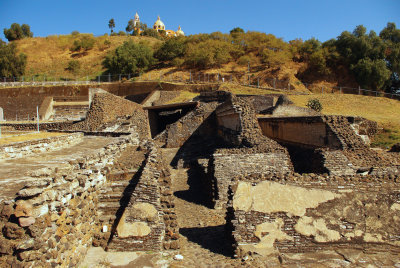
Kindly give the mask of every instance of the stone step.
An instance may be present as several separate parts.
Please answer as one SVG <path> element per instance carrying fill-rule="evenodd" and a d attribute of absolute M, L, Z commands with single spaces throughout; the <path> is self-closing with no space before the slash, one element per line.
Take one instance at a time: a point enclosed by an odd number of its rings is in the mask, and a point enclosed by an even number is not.
<path fill-rule="evenodd" d="M 112 209 L 114 208 L 118 209 L 120 207 L 120 203 L 118 202 L 99 202 L 98 207 L 100 209 Z"/>

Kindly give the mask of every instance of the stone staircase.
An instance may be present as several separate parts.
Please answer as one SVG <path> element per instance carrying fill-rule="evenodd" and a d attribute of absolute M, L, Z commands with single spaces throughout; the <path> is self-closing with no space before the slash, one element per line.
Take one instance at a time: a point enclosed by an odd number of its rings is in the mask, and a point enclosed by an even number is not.
<path fill-rule="evenodd" d="M 90 105 L 88 99 L 87 101 L 87 96 L 72 96 L 68 97 L 53 97 L 53 114 L 50 119 L 57 121 L 76 121 L 84 119 L 88 110 Z"/>
<path fill-rule="evenodd" d="M 114 228 L 122 213 L 129 202 L 131 195 L 135 188 L 135 180 L 137 183 L 136 173 L 136 169 L 135 171 L 115 173 L 107 176 L 107 180 L 106 184 L 100 191 L 98 209 L 98 214 L 100 222 L 102 226 L 103 237 L 102 241 L 107 242 L 109 239 L 111 234 L 112 228 Z M 106 247 L 106 243 L 101 246 Z"/>

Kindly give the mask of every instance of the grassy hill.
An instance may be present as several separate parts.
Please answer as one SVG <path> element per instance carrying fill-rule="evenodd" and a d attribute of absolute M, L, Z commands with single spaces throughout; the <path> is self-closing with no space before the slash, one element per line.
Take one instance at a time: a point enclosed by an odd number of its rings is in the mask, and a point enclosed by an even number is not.
<path fill-rule="evenodd" d="M 61 78 L 59 77 L 69 78 L 78 77 L 82 78 L 87 76 L 92 77 L 101 74 L 104 70 L 101 63 L 108 52 L 113 50 L 127 40 L 132 40 L 135 42 L 147 42 L 151 47 L 161 42 L 157 39 L 149 37 L 121 36 L 106 36 L 94 37 L 90 34 L 78 34 L 76 35 L 59 35 L 44 37 L 26 38 L 15 42 L 19 51 L 27 54 L 27 65 L 25 75 L 30 76 L 34 75 Z M 75 41 L 85 36 L 87 36 L 94 39 L 94 48 L 83 53 L 78 53 L 69 51 Z M 79 71 L 75 73 L 67 70 L 68 63 L 74 59 L 80 63 L 81 67 Z"/>
<path fill-rule="evenodd" d="M 85 79 L 87 77 L 92 79 L 101 74 L 104 70 L 102 62 L 108 52 L 112 51 L 126 41 L 131 39 L 135 42 L 143 42 L 156 50 L 163 42 L 155 38 L 143 36 L 139 37 L 133 36 L 109 36 L 107 35 L 96 37 L 90 34 L 76 34 L 74 35 L 59 35 L 44 37 L 26 38 L 15 42 L 19 51 L 27 55 L 27 65 L 25 75 L 28 77 L 35 76 L 39 79 L 45 76 L 47 79 L 74 78 Z M 354 82 L 345 75 L 342 75 L 340 80 L 324 81 L 315 77 L 313 82 L 307 89 L 301 81 L 296 77 L 299 72 L 305 65 L 305 63 L 291 61 L 287 61 L 279 66 L 271 67 L 261 63 L 260 60 L 254 60 L 251 64 L 249 73 L 247 63 L 245 64 L 239 60 L 232 59 L 228 62 L 217 67 L 211 67 L 200 70 L 186 66 L 176 67 L 163 67 L 160 64 L 153 69 L 148 71 L 147 78 L 152 78 L 159 77 L 161 74 L 181 79 L 188 79 L 191 72 L 192 78 L 197 79 L 197 73 L 214 75 L 219 74 L 226 77 L 231 77 L 234 82 L 248 83 L 249 77 L 253 84 L 258 84 L 263 87 L 273 87 L 273 79 L 281 80 L 281 85 L 278 81 L 276 86 L 287 87 L 289 83 L 291 89 L 301 92 L 308 92 L 314 89 L 320 90 L 321 86 L 328 87 L 336 86 L 341 83 L 349 86 L 355 86 Z M 77 53 L 70 50 L 76 40 L 79 40 L 86 37 L 94 40 L 94 48 L 85 52 Z M 68 65 L 72 61 L 78 61 L 80 66 L 79 70 L 74 72 L 67 69 Z"/>

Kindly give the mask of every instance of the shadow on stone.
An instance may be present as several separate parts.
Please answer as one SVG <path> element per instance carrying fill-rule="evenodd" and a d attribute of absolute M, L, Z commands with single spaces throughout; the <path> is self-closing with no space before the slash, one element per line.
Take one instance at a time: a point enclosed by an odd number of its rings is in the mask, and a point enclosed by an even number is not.
<path fill-rule="evenodd" d="M 189 241 L 193 242 L 210 251 L 214 253 L 223 255 L 227 257 L 233 257 L 232 241 L 229 236 L 226 235 L 225 229 L 225 225 L 218 225 L 220 226 L 215 226 L 192 228 L 180 228 L 180 234 L 186 237 Z"/>

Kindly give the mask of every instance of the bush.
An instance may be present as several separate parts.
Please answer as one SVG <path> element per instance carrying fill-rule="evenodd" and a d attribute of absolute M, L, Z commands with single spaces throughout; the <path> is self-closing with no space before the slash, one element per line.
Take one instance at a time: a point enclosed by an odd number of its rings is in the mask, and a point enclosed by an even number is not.
<path fill-rule="evenodd" d="M 182 58 L 174 58 L 171 63 L 172 65 L 176 67 L 181 67 L 184 63 L 186 61 Z"/>
<path fill-rule="evenodd" d="M 184 38 L 173 38 L 169 39 L 161 45 L 161 47 L 156 51 L 154 57 L 161 61 L 170 61 L 178 57 L 183 57 L 184 55 L 185 50 L 186 46 L 185 43 Z"/>
<path fill-rule="evenodd" d="M 308 101 L 306 106 L 311 109 L 318 112 L 321 112 L 323 108 L 321 103 L 320 103 L 319 99 L 312 99 L 308 100 Z"/>
<path fill-rule="evenodd" d="M 79 61 L 75 60 L 72 60 L 68 62 L 68 65 L 66 69 L 67 70 L 75 74 L 77 74 L 79 71 L 81 67 L 81 65 Z"/>
<path fill-rule="evenodd" d="M 72 31 L 71 34 L 73 36 L 75 36 L 80 34 L 79 31 Z"/>
<path fill-rule="evenodd" d="M 143 44 L 136 44 L 131 40 L 124 43 L 106 56 L 105 60 L 103 61 L 103 65 L 107 70 L 108 73 L 115 74 L 138 74 L 146 70 L 154 64 L 155 62 L 151 48 Z"/>
<path fill-rule="evenodd" d="M 205 68 L 217 66 L 229 62 L 232 58 L 230 54 L 232 50 L 232 44 L 219 40 L 208 40 L 195 44 L 189 44 L 187 50 L 185 57 L 185 63 L 190 66 L 196 68 Z"/>
<path fill-rule="evenodd" d="M 95 41 L 94 37 L 92 36 L 84 36 L 80 38 L 82 39 L 76 40 L 74 41 L 73 46 L 69 49 L 73 52 L 78 52 L 82 51 L 84 52 L 90 50 L 94 47 Z"/>

